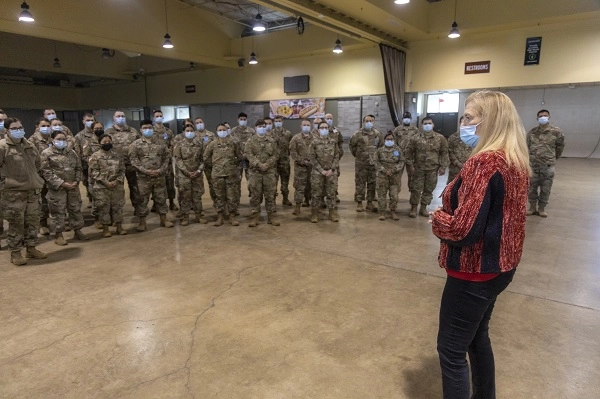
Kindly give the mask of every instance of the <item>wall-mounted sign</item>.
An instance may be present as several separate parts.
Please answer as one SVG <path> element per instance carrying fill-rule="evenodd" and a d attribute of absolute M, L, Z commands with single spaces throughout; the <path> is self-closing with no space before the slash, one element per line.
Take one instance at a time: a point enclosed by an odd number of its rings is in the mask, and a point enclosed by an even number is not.
<path fill-rule="evenodd" d="M 526 39 L 526 44 L 524 65 L 538 65 L 540 60 L 541 47 L 542 37 L 532 37 Z"/>
<path fill-rule="evenodd" d="M 464 74 L 468 74 L 489 73 L 490 71 L 490 67 L 491 61 L 487 60 L 489 61 L 483 61 L 471 62 L 465 63 L 465 65 Z"/>
<path fill-rule="evenodd" d="M 289 119 L 318 118 L 323 118 L 325 114 L 325 98 L 304 98 L 300 99 L 274 100 L 270 101 L 270 117 L 280 116 Z"/>
<path fill-rule="evenodd" d="M 196 91 L 196 86 L 194 85 L 186 85 L 185 88 L 185 93 L 195 93 Z"/>

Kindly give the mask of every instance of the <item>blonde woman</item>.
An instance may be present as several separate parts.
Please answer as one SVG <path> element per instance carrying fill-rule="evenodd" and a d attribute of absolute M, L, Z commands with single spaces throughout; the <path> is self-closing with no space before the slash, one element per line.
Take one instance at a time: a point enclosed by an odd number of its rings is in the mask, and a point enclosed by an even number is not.
<path fill-rule="evenodd" d="M 484 399 L 495 398 L 495 378 L 493 353 L 488 333 L 488 326 L 497 296 L 509 285 L 520 260 L 523 246 L 530 170 L 524 127 L 511 100 L 503 93 L 491 91 L 477 91 L 466 99 L 464 118 L 460 128 L 461 140 L 475 149 L 457 178 L 448 185 L 442 195 L 443 207 L 431 213 L 433 233 L 441 240 L 439 263 L 447 272 L 447 278 L 441 301 L 437 345 L 441 366 L 444 398 Z M 470 396 L 469 367 L 465 358 L 468 352 L 473 386 Z"/>

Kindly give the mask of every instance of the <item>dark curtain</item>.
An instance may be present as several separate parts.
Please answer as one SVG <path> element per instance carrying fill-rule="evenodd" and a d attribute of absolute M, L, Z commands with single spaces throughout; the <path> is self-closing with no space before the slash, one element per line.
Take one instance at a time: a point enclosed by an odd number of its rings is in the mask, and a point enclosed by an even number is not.
<path fill-rule="evenodd" d="M 386 91 L 387 98 L 391 116 L 394 126 L 400 125 L 404 108 L 405 80 L 405 71 L 406 53 L 402 51 L 384 44 L 380 44 Z"/>

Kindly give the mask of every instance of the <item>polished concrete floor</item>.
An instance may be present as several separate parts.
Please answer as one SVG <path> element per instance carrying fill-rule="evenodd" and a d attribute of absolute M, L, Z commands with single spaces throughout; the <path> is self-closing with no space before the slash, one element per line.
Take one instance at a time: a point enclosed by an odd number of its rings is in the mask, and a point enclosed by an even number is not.
<path fill-rule="evenodd" d="M 401 221 L 379 221 L 374 213 L 355 213 L 353 198 L 353 162 L 350 156 L 344 158 L 340 189 L 340 222 L 308 223 L 306 207 L 300 217 L 291 216 L 291 208 L 278 208 L 283 224 L 277 228 L 263 223 L 253 229 L 247 227 L 247 197 L 242 198 L 242 223 L 240 227 L 191 224 L 187 227 L 159 228 L 157 216 L 152 216 L 146 233 L 134 233 L 135 223 L 128 223 L 129 236 L 104 239 L 91 226 L 84 228 L 92 240 L 60 247 L 45 239 L 39 248 L 49 253 L 48 259 L 20 267 L 10 265 L 6 250 L 0 252 L 0 398 L 111 398 L 441 398 L 441 383 L 436 349 L 437 317 L 445 273 L 436 264 L 438 244 L 425 218 L 409 219 L 406 186 L 401 194 Z M 499 299 L 490 325 L 496 358 L 498 398 L 581 399 L 600 398 L 600 160 L 561 159 L 546 220 L 536 216 L 528 218 L 524 257 L 513 282 Z M 127 207 L 127 222 L 133 221 Z M 206 214 L 214 221 L 212 208 Z M 439 192 L 446 178 L 440 179 Z"/>

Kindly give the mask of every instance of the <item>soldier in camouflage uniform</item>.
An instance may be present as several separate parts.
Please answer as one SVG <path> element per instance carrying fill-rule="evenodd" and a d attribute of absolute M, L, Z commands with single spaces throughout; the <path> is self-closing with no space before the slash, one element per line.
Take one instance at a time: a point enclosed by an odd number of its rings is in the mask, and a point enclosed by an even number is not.
<path fill-rule="evenodd" d="M 5 138 L 0 141 L 0 192 L 2 192 L 0 207 L 3 211 L 4 218 L 8 221 L 8 248 L 11 253 L 11 262 L 18 266 L 27 264 L 27 260 L 22 257 L 21 250 L 23 246 L 27 247 L 26 257 L 40 259 L 47 258 L 45 254 L 36 249 L 39 224 L 39 195 L 44 183 L 39 174 L 41 164 L 37 148 L 24 139 L 25 133 L 21 121 L 15 118 L 5 118 L 5 124 L 7 131 Z"/>
<path fill-rule="evenodd" d="M 67 244 L 62 233 L 65 229 L 65 209 L 68 213 L 69 225 L 74 231 L 74 238 L 80 240 L 88 240 L 81 230 L 84 225 L 84 221 L 80 211 L 82 202 L 79 187 L 79 183 L 83 178 L 81 161 L 74 150 L 68 148 L 67 135 L 61 131 L 52 132 L 53 145 L 41 152 L 41 172 L 48 188 L 47 198 L 50 214 L 55 230 L 55 244 L 63 246 Z"/>
<path fill-rule="evenodd" d="M 399 146 L 402 153 L 406 154 L 406 151 L 412 137 L 418 133 L 418 129 L 414 126 L 411 126 L 412 116 L 411 112 L 406 111 L 403 115 L 402 124 L 394 129 L 393 133 L 395 137 L 395 143 Z M 413 176 L 407 168 L 407 173 L 408 185 L 409 191 L 411 188 L 412 178 Z M 404 166 L 403 169 L 398 175 L 399 179 L 398 185 L 401 190 L 401 180 L 404 170 Z"/>
<path fill-rule="evenodd" d="M 293 136 L 290 131 L 283 128 L 283 118 L 277 115 L 274 119 L 274 126 L 272 134 L 279 144 L 279 160 L 277 164 L 277 179 L 280 180 L 280 189 L 283 197 L 282 204 L 286 206 L 292 206 L 292 204 L 289 200 L 289 183 L 291 171 L 290 160 L 290 154 L 289 145 Z"/>
<path fill-rule="evenodd" d="M 83 184 L 86 190 L 88 199 L 91 205 L 93 201 L 91 193 L 89 190 L 89 184 L 88 173 L 89 163 L 88 165 L 89 158 L 83 155 L 83 150 L 85 146 L 90 146 L 89 142 L 92 141 L 97 145 L 98 143 L 97 139 L 92 130 L 92 126 L 95 120 L 94 116 L 90 113 L 85 113 L 82 120 L 84 129 L 78 132 L 74 137 L 74 150 L 81 160 L 83 175 Z"/>
<path fill-rule="evenodd" d="M 532 170 L 528 198 L 530 205 L 527 215 L 537 214 L 542 217 L 548 217 L 544 207 L 548 204 L 554 177 L 556 160 L 561 157 L 565 145 L 564 136 L 561 129 L 549 123 L 550 115 L 549 111 L 545 110 L 540 110 L 537 115 L 539 125 L 531 130 L 527 133 L 527 142 L 530 158 L 530 163 Z"/>
<path fill-rule="evenodd" d="M 100 220 L 99 215 L 94 203 L 94 183 L 92 179 L 89 175 L 89 160 L 92 155 L 101 149 L 99 138 L 100 136 L 104 135 L 104 127 L 102 123 L 95 121 L 90 128 L 94 137 L 86 137 L 86 139 L 81 141 L 82 145 L 82 159 L 85 159 L 88 166 L 88 189 L 92 199 L 92 214 L 95 220 L 95 227 L 98 229 L 103 229 L 103 225 Z M 112 139 L 111 144 L 112 146 Z"/>
<path fill-rule="evenodd" d="M 209 142 L 215 139 L 216 135 L 211 131 L 207 130 L 204 122 L 202 118 L 198 117 L 194 119 L 195 125 L 196 135 L 197 139 L 202 140 L 205 149 Z M 210 198 L 213 202 L 213 207 L 215 202 L 216 196 L 213 184 L 212 177 L 212 169 L 205 164 L 204 167 L 204 174 L 206 178 L 209 189 Z"/>
<path fill-rule="evenodd" d="M 158 110 L 153 111 L 154 125 L 154 139 L 159 142 L 163 142 L 167 147 L 172 156 L 174 146 L 173 142 L 174 136 L 174 132 L 163 124 L 164 119 L 162 111 Z M 172 157 L 170 157 L 169 165 L 165 174 L 167 194 L 169 202 L 169 209 L 175 211 L 179 209 L 174 202 L 176 195 L 174 176 L 174 170 L 172 161 Z"/>
<path fill-rule="evenodd" d="M 295 190 L 294 197 L 295 207 L 292 213 L 299 216 L 303 199 L 307 205 L 310 203 L 311 189 L 310 182 L 312 166 L 310 158 L 310 145 L 313 139 L 311 132 L 311 122 L 307 119 L 303 119 L 301 123 L 301 132 L 297 134 L 291 139 L 289 149 L 290 155 L 294 162 L 294 180 L 293 185 Z"/>
<path fill-rule="evenodd" d="M 202 196 L 205 192 L 203 176 L 203 172 L 204 166 L 203 162 L 204 142 L 202 138 L 197 137 L 193 127 L 189 126 L 184 129 L 184 139 L 177 144 L 174 149 L 174 156 L 177 176 L 179 197 L 180 211 L 178 215 L 181 225 L 185 226 L 189 224 L 189 214 L 192 208 L 199 223 L 206 224 L 207 222 L 202 215 Z"/>
<path fill-rule="evenodd" d="M 57 115 L 54 109 L 52 109 L 48 108 L 44 110 L 43 118 L 44 118 L 51 122 L 51 124 L 54 119 L 57 119 Z M 72 138 L 75 136 L 73 134 L 67 126 L 64 126 L 63 130 L 67 136 L 68 138 Z M 62 126 L 62 121 L 61 124 Z"/>
<path fill-rule="evenodd" d="M 243 153 L 247 140 L 255 134 L 255 130 L 247 126 L 248 121 L 247 116 L 244 112 L 240 112 L 238 116 L 238 123 L 239 125 L 233 128 L 230 133 L 234 139 L 236 139 L 238 142 L 242 151 L 242 158 L 240 163 L 240 167 L 238 188 L 238 198 L 236 208 L 237 210 L 237 205 L 239 205 L 239 197 L 241 197 L 241 185 L 242 177 L 245 173 L 245 176 L 248 183 L 250 174 L 247 157 Z M 251 196 L 251 193 L 248 194 Z"/>
<path fill-rule="evenodd" d="M 387 207 L 386 195 L 389 194 L 390 204 L 390 215 L 393 220 L 399 220 L 395 212 L 396 210 L 398 195 L 401 189 L 399 185 L 400 180 L 398 176 L 404 168 L 404 155 L 402 151 L 395 141 L 394 133 L 388 132 L 384 139 L 384 146 L 377 149 L 374 158 L 374 164 L 377 171 L 377 186 L 379 213 L 379 220 L 385 220 L 385 211 Z"/>
<path fill-rule="evenodd" d="M 36 123 L 36 128 L 33 135 L 30 136 L 28 140 L 37 150 L 39 155 L 40 154 L 52 145 L 51 130 L 50 121 L 44 118 L 40 118 Z M 48 190 L 45 181 L 40 194 L 41 205 L 40 210 L 40 234 L 47 236 L 50 234 L 48 224 L 49 215 L 48 203 L 46 197 Z"/>
<path fill-rule="evenodd" d="M 254 227 L 258 224 L 263 196 L 268 216 L 268 223 L 277 226 L 281 225 L 274 215 L 275 207 L 275 197 L 277 185 L 277 165 L 279 158 L 279 145 L 276 139 L 267 134 L 266 124 L 264 120 L 259 119 L 255 126 L 256 134 L 249 139 L 246 144 L 244 153 L 249 161 L 249 167 L 251 171 L 249 185 L 249 189 L 251 193 L 251 198 L 250 203 L 252 211 L 250 219 L 249 227 Z"/>
<path fill-rule="evenodd" d="M 239 166 L 242 158 L 242 154 L 239 142 L 230 135 L 229 130 L 223 123 L 217 126 L 217 138 L 209 143 L 206 147 L 203 158 L 205 165 L 212 167 L 212 178 L 216 196 L 215 206 L 218 212 L 217 221 L 213 224 L 216 226 L 222 226 L 226 206 L 228 206 L 230 222 L 233 226 L 238 226 L 239 222 L 235 218 L 239 201 L 238 183 L 239 181 Z"/>
<path fill-rule="evenodd" d="M 0 109 L 0 140 L 4 139 L 6 130 L 4 126 L 4 122 L 7 117 L 3 110 Z M 1 237 L 4 233 L 4 227 L 3 223 L 4 219 L 3 216 L 2 207 L 0 206 L 0 235 Z M 1 205 L 1 197 L 2 193 L 0 189 L 0 203 Z M 1 180 L 1 175 L 0 177 L 0 182 Z"/>
<path fill-rule="evenodd" d="M 465 144 L 460 137 L 460 131 L 449 136 L 448 138 L 449 166 L 449 171 L 447 183 L 448 185 L 458 175 L 464 164 L 471 155 L 473 148 Z M 463 117 L 461 116 L 458 124 L 462 124 Z"/>
<path fill-rule="evenodd" d="M 123 158 L 126 168 L 126 177 L 130 194 L 130 200 L 134 209 L 135 209 L 141 205 L 141 197 L 138 189 L 136 168 L 131 163 L 129 157 L 129 148 L 132 143 L 141 137 L 138 131 L 134 128 L 127 125 L 125 115 L 123 111 L 118 110 L 114 114 L 113 119 L 115 123 L 113 126 L 105 130 L 105 133 L 112 138 L 113 149 Z"/>
<path fill-rule="evenodd" d="M 444 136 L 433 131 L 434 124 L 431 118 L 425 117 L 422 121 L 422 126 L 418 133 L 412 137 L 406 152 L 406 162 L 411 173 L 415 174 L 412 183 L 410 200 L 411 208 L 409 216 L 414 218 L 417 214 L 417 204 L 421 204 L 419 215 L 426 217 L 430 217 L 426 207 L 431 203 L 433 191 L 436 187 L 438 177 L 444 174 L 449 162 L 448 155 L 448 146 L 447 141 Z"/>
<path fill-rule="evenodd" d="M 313 223 L 318 223 L 318 216 L 319 204 L 322 192 L 326 191 L 326 204 L 329 211 L 329 219 L 333 222 L 338 222 L 338 216 L 336 207 L 335 196 L 338 186 L 337 170 L 339 167 L 339 149 L 338 144 L 335 138 L 329 137 L 329 127 L 326 122 L 319 123 L 319 138 L 314 138 L 312 142 L 309 150 L 312 167 L 311 176 L 312 204 L 310 221 Z"/>
<path fill-rule="evenodd" d="M 94 204 L 98 213 L 98 217 L 103 229 L 103 237 L 107 238 L 113 236 L 109 229 L 112 220 L 116 225 L 116 232 L 120 235 L 126 235 L 127 231 L 122 227 L 123 217 L 123 209 L 125 202 L 125 193 L 124 188 L 125 172 L 126 168 L 122 158 L 113 148 L 112 139 L 109 135 L 101 134 L 99 137 L 100 150 L 93 153 L 89 159 L 89 175 L 93 190 Z"/>
<path fill-rule="evenodd" d="M 168 148 L 162 143 L 157 142 L 153 137 L 154 132 L 151 120 L 143 120 L 140 124 L 140 128 L 143 136 L 132 143 L 129 149 L 129 157 L 131 164 L 137 171 L 137 182 L 141 201 L 140 205 L 136 208 L 136 214 L 140 219 L 139 225 L 136 230 L 142 232 L 146 230 L 146 218 L 149 212 L 148 207 L 148 202 L 152 194 L 160 219 L 160 226 L 170 228 L 174 224 L 167 220 L 168 207 L 166 202 L 166 181 L 165 176 L 169 164 L 170 154 Z"/>
<path fill-rule="evenodd" d="M 383 146 L 383 135 L 373 127 L 374 117 L 370 115 L 363 117 L 363 127 L 352 135 L 349 146 L 352 154 L 355 158 L 355 200 L 357 203 L 357 212 L 364 212 L 362 202 L 365 198 L 365 186 L 367 193 L 367 209 L 376 213 L 377 209 L 372 203 L 375 199 L 376 189 L 376 170 L 373 163 L 373 159 L 376 149 Z"/>
<path fill-rule="evenodd" d="M 325 121 L 329 127 L 329 135 L 336 140 L 338 145 L 338 149 L 340 156 L 340 161 L 344 154 L 343 146 L 344 140 L 343 135 L 339 129 L 333 124 L 333 116 L 330 112 L 325 115 Z M 340 201 L 338 194 L 336 191 L 336 203 L 339 203 Z M 340 167 L 337 171 L 338 180 L 339 182 L 340 172 Z"/>

